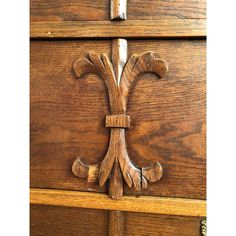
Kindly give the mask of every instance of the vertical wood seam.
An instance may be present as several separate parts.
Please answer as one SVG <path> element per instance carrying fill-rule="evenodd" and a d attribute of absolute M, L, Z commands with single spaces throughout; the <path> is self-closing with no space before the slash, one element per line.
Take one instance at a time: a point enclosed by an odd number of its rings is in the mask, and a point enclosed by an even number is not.
<path fill-rule="evenodd" d="M 123 236 L 124 234 L 124 213 L 121 211 L 109 211 L 109 236 Z"/>

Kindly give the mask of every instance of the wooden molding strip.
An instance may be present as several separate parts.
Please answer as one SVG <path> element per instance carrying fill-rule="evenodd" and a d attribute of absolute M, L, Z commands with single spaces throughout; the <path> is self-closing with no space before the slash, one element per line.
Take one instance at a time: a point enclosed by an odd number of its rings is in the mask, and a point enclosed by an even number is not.
<path fill-rule="evenodd" d="M 127 0 L 111 0 L 111 7 L 110 14 L 111 20 L 126 20 L 127 18 Z"/>
<path fill-rule="evenodd" d="M 206 19 L 176 19 L 172 20 L 168 20 L 159 20 L 147 21 L 139 20 L 117 21 L 63 21 L 31 22 L 30 35 L 31 38 L 95 38 L 121 37 L 128 38 L 137 37 L 141 38 L 146 37 L 152 38 L 169 37 L 206 37 Z"/>
<path fill-rule="evenodd" d="M 141 196 L 137 197 L 133 196 L 125 196 L 120 200 L 113 200 L 106 195 L 100 193 L 84 192 L 61 190 L 43 189 L 31 188 L 30 193 L 30 204 L 50 205 L 57 206 L 74 207 L 85 208 L 98 209 L 111 210 L 126 211 L 137 212 L 150 213 L 163 214 L 185 216 L 199 216 L 206 217 L 206 201 L 204 200 L 187 199 L 177 198 L 152 197 L 146 196 Z"/>
<path fill-rule="evenodd" d="M 109 211 L 109 234 L 107 235 L 112 236 L 124 236 L 124 215 L 122 211 Z"/>

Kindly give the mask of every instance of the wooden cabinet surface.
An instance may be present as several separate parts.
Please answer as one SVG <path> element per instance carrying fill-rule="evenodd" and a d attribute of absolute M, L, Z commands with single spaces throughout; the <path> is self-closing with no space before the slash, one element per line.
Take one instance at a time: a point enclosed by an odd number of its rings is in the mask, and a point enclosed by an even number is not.
<path fill-rule="evenodd" d="M 131 126 L 127 133 L 127 148 L 134 162 L 145 167 L 150 161 L 158 161 L 163 165 L 164 175 L 160 182 L 151 185 L 142 194 L 147 195 L 205 199 L 205 193 L 205 98 L 205 42 L 201 40 L 128 40 L 129 54 L 142 52 L 146 49 L 155 50 L 164 55 L 170 70 L 166 79 L 162 81 L 157 80 L 150 74 L 142 76 L 137 82 L 131 93 L 127 111 L 131 118 Z M 71 171 L 71 164 L 78 155 L 89 164 L 93 164 L 101 162 L 106 153 L 109 140 L 109 130 L 104 126 L 106 114 L 109 114 L 109 109 L 106 89 L 101 81 L 94 75 L 89 75 L 83 80 L 76 80 L 71 66 L 76 59 L 85 56 L 90 49 L 94 47 L 97 52 L 105 52 L 110 54 L 111 48 L 111 41 L 105 40 L 88 40 L 78 41 L 31 41 L 31 183 L 32 187 L 65 189 L 103 192 L 107 190 L 99 187 L 98 183 L 89 183 L 85 180 L 76 178 Z M 140 192 L 135 193 L 133 189 L 126 188 L 125 192 L 129 194 L 141 194 Z"/>
<path fill-rule="evenodd" d="M 111 21 L 111 4 L 122 4 L 123 1 L 99 1 L 77 0 L 61 1 L 31 0 L 30 13 L 31 20 L 30 61 L 30 185 L 32 193 L 31 202 L 31 235 L 51 236 L 56 235 L 133 235 L 142 236 L 146 235 L 191 236 L 204 235 L 205 229 L 200 223 L 206 218 L 206 85 L 206 2 L 202 0 L 193 1 L 185 0 L 163 1 L 151 1 L 131 0 L 127 2 L 127 19 Z M 122 176 L 124 200 L 111 200 L 108 196 L 111 186 L 108 179 L 104 186 L 99 186 L 99 173 L 93 170 L 97 178 L 90 182 L 88 178 L 79 178 L 73 174 L 72 166 L 77 157 L 86 165 L 99 166 L 106 155 L 110 140 L 110 128 L 106 126 L 106 116 L 111 115 L 111 98 L 101 78 L 95 73 L 88 73 L 79 80 L 73 68 L 78 59 L 89 58 L 89 52 L 105 55 L 112 61 L 114 54 L 114 41 L 118 38 L 124 39 L 127 44 L 127 61 L 134 55 L 142 55 L 146 52 L 155 53 L 168 64 L 168 72 L 164 79 L 159 79 L 157 75 L 151 72 L 139 75 L 129 94 L 126 113 L 130 118 L 130 127 L 126 129 L 126 148 L 132 163 L 140 168 L 142 177 L 142 169 L 156 162 L 161 163 L 163 174 L 159 181 L 150 181 L 147 188 L 139 190 L 129 186 Z M 140 208 L 130 207 L 133 198 L 133 204 L 140 203 Z M 96 202 L 89 205 L 90 197 Z M 88 193 L 77 197 L 76 193 Z M 115 71 L 114 60 L 112 67 Z"/>
<path fill-rule="evenodd" d="M 60 0 L 51 1 L 43 0 L 30 0 L 31 21 L 95 21 L 110 20 L 110 0 L 96 0 L 92 1 L 84 0 L 70 0 L 66 1 Z M 128 0 L 127 9 L 127 20 L 139 20 L 172 19 L 178 18 L 183 19 L 202 19 L 206 18 L 206 0 L 175 0 L 171 1 L 161 0 L 153 0 L 149 1 L 137 0 Z"/>
<path fill-rule="evenodd" d="M 108 219 L 109 215 L 107 211 L 65 207 L 33 205 L 31 209 L 31 233 L 38 236 L 45 235 L 56 235 L 60 236 L 69 235 L 74 236 L 80 235 L 103 236 L 108 234 Z M 131 236 L 135 235 L 138 236 L 150 235 L 157 236 L 171 236 L 175 235 L 188 236 L 199 236 L 200 224 L 202 217 L 190 217 L 170 216 L 154 214 L 148 214 L 128 212 L 123 212 L 124 222 L 124 227 L 123 231 L 124 235 Z"/>

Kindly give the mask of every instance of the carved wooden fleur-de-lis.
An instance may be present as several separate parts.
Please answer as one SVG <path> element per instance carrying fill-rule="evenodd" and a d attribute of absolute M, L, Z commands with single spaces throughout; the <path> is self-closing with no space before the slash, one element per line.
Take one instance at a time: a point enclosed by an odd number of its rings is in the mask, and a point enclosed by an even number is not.
<path fill-rule="evenodd" d="M 126 114 L 129 92 L 134 83 L 135 79 L 140 75 L 147 72 L 155 73 L 160 78 L 164 78 L 168 70 L 167 64 L 156 54 L 151 52 L 146 52 L 140 55 L 133 54 L 128 61 L 124 60 L 117 63 L 113 61 L 113 64 L 111 62 L 106 54 L 89 53 L 87 58 L 83 58 L 76 61 L 74 65 L 74 71 L 77 77 L 81 78 L 86 74 L 93 73 L 99 76 L 103 81 L 108 91 L 110 110 L 111 114 L 106 117 L 106 127 L 110 127 L 110 140 L 108 149 L 103 161 L 99 164 L 92 166 L 88 166 L 82 163 L 79 158 L 73 163 L 72 171 L 76 176 L 88 178 L 89 181 L 94 181 L 98 178 L 100 186 L 103 186 L 109 178 L 109 195 L 114 199 L 120 199 L 123 194 L 123 179 L 129 187 L 134 186 L 135 189 L 147 188 L 147 181 L 154 182 L 158 181 L 162 176 L 162 166 L 157 162 L 150 166 L 143 168 L 136 167 L 132 162 L 127 151 L 125 136 L 125 129 L 130 127 L 130 117 Z"/>

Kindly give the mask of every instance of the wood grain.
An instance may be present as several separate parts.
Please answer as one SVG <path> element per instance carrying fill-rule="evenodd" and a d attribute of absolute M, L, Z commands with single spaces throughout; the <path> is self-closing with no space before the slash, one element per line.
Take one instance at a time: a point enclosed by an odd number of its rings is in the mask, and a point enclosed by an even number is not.
<path fill-rule="evenodd" d="M 30 18 L 31 22 L 36 21 L 66 21 L 70 20 L 74 21 L 89 20 L 109 20 L 110 16 L 109 14 L 110 4 L 110 0 L 95 0 L 91 1 L 85 0 L 70 0 L 66 1 L 62 0 L 56 0 L 52 1 L 44 0 L 30 0 Z"/>
<path fill-rule="evenodd" d="M 206 177 L 205 134 L 205 40 L 129 40 L 129 58 L 134 52 L 139 54 L 148 49 L 157 52 L 164 57 L 169 66 L 169 74 L 164 82 L 156 81 L 155 76 L 151 74 L 144 75 L 142 79 L 138 80 L 136 86 L 132 89 L 127 110 L 132 119 L 131 126 L 127 133 L 127 147 L 133 161 L 143 168 L 158 160 L 163 165 L 164 175 L 158 184 L 150 184 L 148 189 L 141 191 L 141 195 L 168 196 L 173 197 L 196 198 L 204 199 L 206 195 L 205 181 Z M 35 41 L 31 42 L 31 187 L 67 189 L 102 192 L 107 192 L 106 185 L 102 188 L 96 183 L 89 183 L 85 180 L 76 178 L 71 172 L 71 164 L 76 157 L 80 156 L 82 161 L 90 165 L 100 163 L 107 151 L 109 135 L 109 130 L 104 127 L 105 117 L 109 113 L 108 96 L 102 82 L 94 75 L 88 75 L 85 80 L 76 81 L 72 69 L 72 65 L 78 58 L 86 56 L 87 52 L 93 49 L 97 52 L 111 54 L 111 41 L 100 40 L 72 41 Z M 125 186 L 125 193 L 138 195 L 138 192 Z"/>
<path fill-rule="evenodd" d="M 180 37 L 206 37 L 206 19 L 171 19 L 169 20 L 153 20 L 145 21 L 139 20 L 121 21 L 52 21 L 54 22 L 48 21 L 31 22 L 30 31 L 30 37 L 33 38 L 93 38 L 95 37 L 98 38 L 118 37 L 131 38 L 135 37 L 144 38 L 152 37 L 150 38 L 155 38 Z"/>
<path fill-rule="evenodd" d="M 133 236 L 135 231 L 135 236 L 193 236 L 201 236 L 200 229 L 200 225 L 201 217 L 194 217 L 172 216 L 168 215 L 148 214 L 142 213 L 124 212 L 124 231 L 126 236 Z"/>
<path fill-rule="evenodd" d="M 105 125 L 106 127 L 121 128 L 129 128 L 130 126 L 130 117 L 127 115 L 110 115 L 106 116 L 106 121 Z"/>
<path fill-rule="evenodd" d="M 103 236 L 108 234 L 108 212 L 103 210 L 85 209 L 80 208 L 62 207 L 55 206 L 35 205 L 31 205 L 30 214 L 30 236 L 66 236 L 64 235 L 76 236 L 80 235 L 81 236 Z"/>
<path fill-rule="evenodd" d="M 31 103 L 30 164 L 31 192 L 30 196 L 31 208 L 31 236 L 95 235 L 180 236 L 200 236 L 201 222 L 206 213 L 206 194 L 206 113 L 205 78 L 206 0 L 175 0 L 171 1 L 161 0 L 127 0 L 127 15 L 119 6 L 120 0 L 67 0 L 30 0 L 30 37 L 37 40 L 31 42 Z M 153 73 L 139 74 L 135 86 L 130 86 L 129 99 L 126 103 L 125 112 L 132 122 L 122 119 L 105 119 L 109 112 L 109 93 L 97 75 L 88 74 L 84 80 L 76 81 L 72 66 L 78 58 L 83 58 L 91 50 L 99 54 L 104 52 L 114 65 L 114 73 L 119 82 L 127 59 L 135 53 L 140 55 L 147 50 L 152 51 L 163 57 L 169 65 L 169 73 L 165 81 L 158 81 Z M 98 179 L 100 164 L 107 152 L 109 144 L 109 129 L 105 128 L 105 121 L 111 128 L 111 137 L 124 140 L 126 131 L 126 143 L 122 142 L 121 149 L 127 146 L 127 151 L 131 159 L 130 163 L 138 166 L 138 173 L 145 177 L 141 182 L 141 186 L 147 186 L 147 180 L 151 182 L 147 188 L 129 188 L 131 183 L 126 184 L 118 160 L 112 165 L 109 189 L 106 180 L 101 188 Z M 129 40 L 129 52 L 124 56 L 114 49 L 122 46 L 118 40 L 108 40 L 122 37 Z M 125 194 L 122 200 L 114 201 L 108 197 L 107 192 L 111 196 Z M 117 126 L 121 124 L 130 128 L 119 132 Z M 125 21 L 110 21 L 110 17 L 114 19 L 121 18 L 129 18 Z M 156 179 L 160 179 L 160 167 L 164 174 L 159 183 L 154 183 Z M 118 115 L 121 109 L 111 107 Z"/>
<path fill-rule="evenodd" d="M 124 196 L 120 201 L 115 201 L 110 198 L 105 194 L 73 191 L 64 190 L 60 190 L 38 189 L 32 188 L 30 191 L 30 203 L 32 204 L 47 205 L 58 206 L 75 207 L 82 208 L 101 209 L 108 210 L 127 211 L 149 213 L 164 214 L 170 215 L 189 216 L 206 216 L 206 201 L 202 200 L 191 199 L 171 198 L 165 198 L 144 196 L 140 197 L 130 196 Z"/>
<path fill-rule="evenodd" d="M 129 42 L 129 57 L 134 52 L 141 53 L 146 46 L 151 50 L 158 49 L 158 53 L 164 56 L 169 66 L 169 72 L 166 79 L 159 83 L 150 75 L 138 81 L 131 94 L 128 106 L 128 113 L 132 118 L 131 128 L 127 130 L 127 143 L 129 153 L 131 153 L 134 162 L 143 167 L 152 161 L 158 160 L 161 164 L 163 168 L 163 178 L 156 184 L 149 184 L 148 191 L 150 195 L 181 197 L 185 196 L 192 198 L 205 198 L 206 190 L 206 142 L 205 138 L 206 132 L 206 93 L 205 89 L 206 83 L 206 73 L 205 68 L 206 64 L 205 51 L 205 42 L 196 40 L 191 41 L 150 41 L 152 40 L 138 41 L 133 40 Z M 125 187 L 125 193 L 134 193 Z M 178 191 L 182 188 L 182 194 Z M 146 158 L 146 162 L 142 161 Z M 146 191 L 142 191 L 142 195 Z"/>
<path fill-rule="evenodd" d="M 81 157 L 81 161 L 90 165 L 99 163 L 103 158 L 105 154 L 109 140 L 109 131 L 104 125 L 105 121 L 105 117 L 109 112 L 109 107 L 106 93 L 106 89 L 101 81 L 94 75 L 89 76 L 86 80 L 77 81 L 74 73 L 72 67 L 77 58 L 85 56 L 87 52 L 96 47 L 96 51 L 101 53 L 106 52 L 109 56 L 111 43 L 103 40 L 94 42 L 85 40 L 77 42 L 53 42 L 49 41 L 45 42 L 31 42 L 31 106 L 30 110 L 31 116 L 31 176 L 31 185 L 35 187 L 46 187 L 70 189 L 86 191 L 106 191 L 106 186 L 100 188 L 97 182 L 93 183 L 83 179 L 79 180 L 71 173 L 71 166 L 73 162 L 77 157 Z"/>
<path fill-rule="evenodd" d="M 109 236 L 123 236 L 124 234 L 124 213 L 120 211 L 109 211 Z"/>
<path fill-rule="evenodd" d="M 37 236 L 45 235 L 50 236 L 63 236 L 65 235 L 78 236 L 76 235 L 85 236 L 89 235 L 94 236 L 114 235 L 119 236 L 124 235 L 133 236 L 135 231 L 135 235 L 139 236 L 150 235 L 157 236 L 161 235 L 166 236 L 200 236 L 200 224 L 202 217 L 189 217 L 153 214 L 129 212 L 112 211 L 100 210 L 67 207 L 63 207 L 42 205 L 31 205 L 30 212 L 30 236 Z"/>
<path fill-rule="evenodd" d="M 110 20 L 110 0 L 95 0 L 91 1 L 83 0 L 66 0 L 68 1 L 58 0 L 51 1 L 43 0 L 30 0 L 30 17 L 31 21 L 68 21 L 105 20 Z M 144 20 L 167 19 L 193 19 L 206 18 L 206 0 L 174 0 L 170 1 L 162 0 L 152 0 L 148 1 L 138 0 L 129 0 L 127 6 L 128 20 Z"/>

